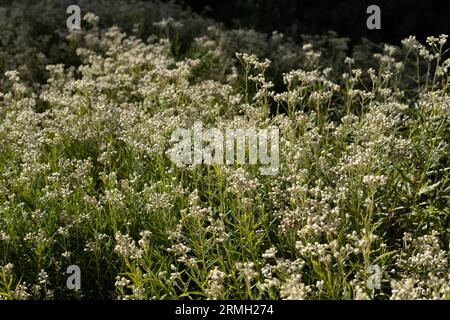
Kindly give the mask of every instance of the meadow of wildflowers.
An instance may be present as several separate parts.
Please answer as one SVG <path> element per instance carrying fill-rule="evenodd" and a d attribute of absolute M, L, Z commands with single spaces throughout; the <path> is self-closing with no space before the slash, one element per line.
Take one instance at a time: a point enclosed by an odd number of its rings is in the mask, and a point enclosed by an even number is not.
<path fill-rule="evenodd" d="M 132 5 L 84 4 L 95 13 L 85 12 L 81 31 L 67 32 L 63 21 L 50 47 L 44 31 L 54 25 L 51 2 L 42 1 L 43 36 L 36 38 L 30 25 L 17 28 L 16 24 L 27 19 L 21 8 L 1 8 L 0 97 L 0 299 L 440 299 L 450 299 L 449 241 L 450 237 L 450 66 L 446 35 L 431 37 L 421 44 L 413 35 L 395 46 L 363 43 L 348 53 L 348 40 L 333 33 L 321 36 L 304 36 L 304 43 L 297 43 L 277 32 L 267 36 L 252 30 L 226 30 L 222 26 L 170 4 L 149 3 Z M 257 164 L 228 164 L 176 165 L 169 156 L 172 133 L 180 128 L 190 128 L 200 120 L 205 127 L 279 129 L 279 167 L 275 175 L 262 175 Z M 81 289 L 72 291 L 66 286 L 67 268 L 73 264 L 81 268 Z M 379 284 L 371 286 L 372 268 L 377 265 Z M 153 13 L 150 20 L 137 14 L 146 8 Z M 119 17 L 111 24 L 112 12 Z"/>

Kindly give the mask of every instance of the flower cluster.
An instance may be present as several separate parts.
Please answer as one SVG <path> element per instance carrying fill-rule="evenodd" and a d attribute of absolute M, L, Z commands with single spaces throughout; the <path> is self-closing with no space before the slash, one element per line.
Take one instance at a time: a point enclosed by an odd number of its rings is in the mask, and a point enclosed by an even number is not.
<path fill-rule="evenodd" d="M 450 291 L 448 228 L 450 80 L 445 35 L 428 38 L 425 45 L 413 37 L 403 40 L 400 46 L 384 45 L 376 52 L 361 49 L 347 58 L 347 40 L 332 33 L 320 37 L 304 36 L 304 43 L 296 43 L 277 32 L 267 36 L 252 30 L 226 30 L 204 18 L 184 12 L 173 3 L 151 15 L 148 38 L 146 24 L 136 18 L 134 27 L 119 22 L 136 12 L 120 2 L 116 27 L 106 25 L 111 4 L 103 0 L 104 8 L 84 15 L 86 27 L 76 32 L 58 34 L 59 44 L 52 52 L 62 59 L 38 55 L 38 45 L 26 37 L 31 61 L 40 61 L 33 70 L 18 53 L 1 73 L 0 124 L 0 299 L 45 299 L 73 297 L 135 299 L 377 299 L 449 299 Z M 229 163 L 176 166 L 168 155 L 173 131 L 179 128 L 191 128 L 197 121 L 214 128 L 273 128 L 279 130 L 279 170 L 273 176 L 261 175 L 256 164 Z M 73 263 L 87 268 L 80 292 L 65 289 L 65 269 Z M 0 34 L 15 38 L 14 18 L 6 19 L 0 10 Z M 380 287 L 367 287 L 373 265 L 379 266 Z M 165 5 L 158 2 L 137 2 L 143 11 Z M 45 84 L 28 79 L 29 75 L 41 75 Z M 0 52 L 0 62 L 10 58 L 11 51 Z M 81 0 L 81 6 L 97 8 Z M 17 9 L 11 17 L 23 17 Z"/>

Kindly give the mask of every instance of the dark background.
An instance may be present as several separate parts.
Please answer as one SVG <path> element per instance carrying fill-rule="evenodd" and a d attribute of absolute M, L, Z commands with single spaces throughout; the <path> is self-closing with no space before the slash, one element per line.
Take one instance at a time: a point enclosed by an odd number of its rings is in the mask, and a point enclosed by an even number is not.
<path fill-rule="evenodd" d="M 330 30 L 336 31 L 339 35 L 349 37 L 353 42 L 357 42 L 362 36 L 374 41 L 381 41 L 395 44 L 410 35 L 416 35 L 419 40 L 423 41 L 428 36 L 450 32 L 450 1 L 424 0 L 383 0 L 379 1 L 369 0 L 296 0 L 176 0 L 190 7 L 195 11 L 206 15 L 218 21 L 222 22 L 228 27 L 249 27 L 261 31 L 269 33 L 276 30 L 296 38 L 303 34 L 322 34 Z M 366 21 L 369 16 L 365 11 L 370 4 L 375 4 L 381 7 L 381 30 L 367 30 Z"/>

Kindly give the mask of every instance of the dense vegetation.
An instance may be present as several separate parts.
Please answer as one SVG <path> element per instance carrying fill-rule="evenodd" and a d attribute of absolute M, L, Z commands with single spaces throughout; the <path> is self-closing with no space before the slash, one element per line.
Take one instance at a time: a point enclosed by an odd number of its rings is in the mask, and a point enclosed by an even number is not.
<path fill-rule="evenodd" d="M 69 1 L 39 1 L 29 8 L 18 3 L 0 9 L 0 299 L 102 298 L 107 299 L 446 299 L 450 298 L 449 233 L 450 163 L 449 159 L 450 117 L 449 67 L 445 35 L 429 37 L 424 45 L 411 36 L 395 46 L 362 42 L 349 53 L 348 40 L 333 33 L 294 40 L 279 33 L 265 34 L 245 29 L 229 29 L 175 5 L 150 2 L 79 1 L 84 14 L 81 31 L 69 32 L 65 29 L 65 6 Z M 276 176 L 261 176 L 256 165 L 209 165 L 177 167 L 168 156 L 172 132 L 178 128 L 190 128 L 196 120 L 215 128 L 279 128 L 281 168 Z M 67 267 L 74 264 L 81 267 L 82 290 L 72 291 L 66 287 Z M 381 269 L 380 289 L 367 286 L 374 264 Z"/>

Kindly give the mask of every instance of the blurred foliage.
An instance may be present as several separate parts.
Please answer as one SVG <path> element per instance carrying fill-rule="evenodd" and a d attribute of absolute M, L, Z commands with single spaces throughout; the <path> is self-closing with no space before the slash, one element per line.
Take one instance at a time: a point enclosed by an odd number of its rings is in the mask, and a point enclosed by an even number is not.
<path fill-rule="evenodd" d="M 450 11 L 450 2 L 434 0 L 425 1 L 421 0 L 380 0 L 376 1 L 368 0 L 301 0 L 297 1 L 285 0 L 246 0 L 242 1 L 218 0 L 179 0 L 199 12 L 203 12 L 208 16 L 223 22 L 229 27 L 250 27 L 263 32 L 269 32 L 276 30 L 297 38 L 302 34 L 322 34 L 332 30 L 348 37 L 353 41 L 359 42 L 362 36 L 374 41 L 395 43 L 413 34 L 422 41 L 431 34 L 449 33 L 450 27 L 450 21 L 447 16 Z M 367 7 L 373 4 L 380 6 L 382 15 L 382 30 L 367 30 L 366 25 L 366 20 L 369 15 L 366 12 Z"/>

